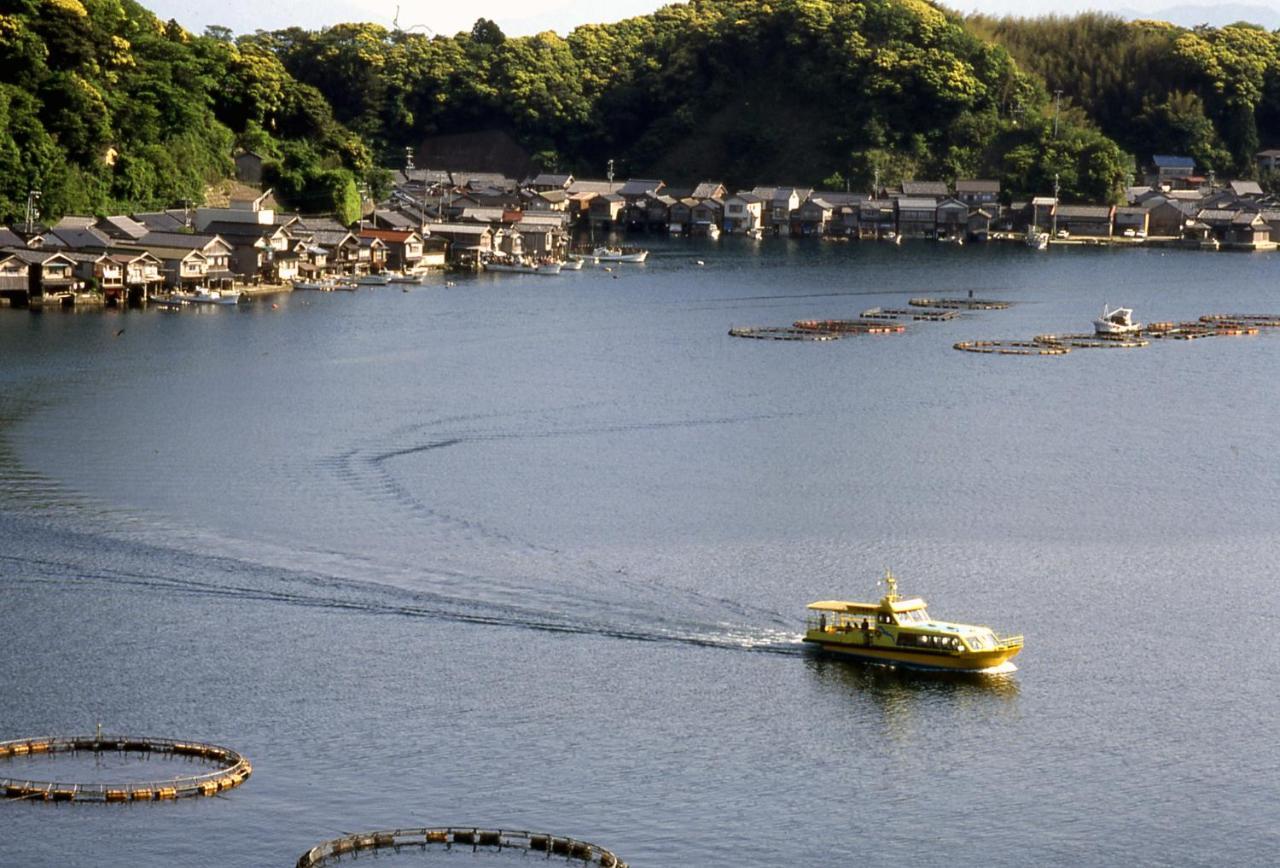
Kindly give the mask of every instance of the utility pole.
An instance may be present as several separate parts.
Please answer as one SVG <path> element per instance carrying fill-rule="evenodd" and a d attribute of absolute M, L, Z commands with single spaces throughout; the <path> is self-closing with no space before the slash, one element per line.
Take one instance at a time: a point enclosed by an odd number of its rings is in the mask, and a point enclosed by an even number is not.
<path fill-rule="evenodd" d="M 42 195 L 41 191 L 33 189 L 29 191 L 26 208 L 25 221 L 25 233 L 29 236 L 34 234 L 36 224 L 39 218 L 38 204 Z"/>
<path fill-rule="evenodd" d="M 1059 174 L 1055 172 L 1054 193 L 1054 202 L 1052 220 L 1052 234 L 1055 239 L 1057 238 L 1057 218 L 1059 195 L 1060 190 L 1059 183 Z"/>
<path fill-rule="evenodd" d="M 610 192 L 612 192 L 612 188 L 614 177 L 614 161 L 612 158 L 608 160 L 607 171 L 607 177 L 610 187 Z"/>
<path fill-rule="evenodd" d="M 1053 136 L 1055 140 L 1058 136 L 1059 116 L 1060 101 L 1063 91 L 1057 88 L 1054 92 L 1055 109 L 1054 116 L 1054 121 Z"/>

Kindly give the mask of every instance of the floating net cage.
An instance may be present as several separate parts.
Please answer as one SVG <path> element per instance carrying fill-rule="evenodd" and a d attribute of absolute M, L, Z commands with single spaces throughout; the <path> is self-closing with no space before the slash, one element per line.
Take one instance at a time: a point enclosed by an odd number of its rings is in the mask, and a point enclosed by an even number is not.
<path fill-rule="evenodd" d="M 572 838 L 525 831 L 480 829 L 472 827 L 419 828 L 387 830 L 348 835 L 322 843 L 310 849 L 297 860 L 296 868 L 316 868 L 341 864 L 365 854 L 376 855 L 391 852 L 415 852 L 427 854 L 440 854 L 451 852 L 500 854 L 507 851 L 542 857 L 546 860 L 581 865 L 593 865 L 605 868 L 627 868 L 627 864 L 610 851 L 593 844 Z"/>
<path fill-rule="evenodd" d="M 36 801 L 77 801 L 110 802 L 157 801 L 197 796 L 212 796 L 240 785 L 252 774 L 252 767 L 248 759 L 230 748 L 198 742 L 146 737 L 105 735 L 27 738 L 0 742 L 0 774 L 4 771 L 5 761 L 33 757 L 80 753 L 132 755 L 194 760 L 213 766 L 212 770 L 200 773 L 176 775 L 160 780 L 87 783 L 0 777 L 0 794 L 9 799 Z"/>
<path fill-rule="evenodd" d="M 831 332 L 796 328 L 792 327 L 734 327 L 729 330 L 729 336 L 741 338 L 764 340 L 787 341 L 832 341 L 840 339 L 841 335 Z"/>
<path fill-rule="evenodd" d="M 921 297 L 908 299 L 908 303 L 911 307 L 976 310 L 1000 310 L 1009 308 L 1012 304 L 1006 301 L 968 297 Z"/>

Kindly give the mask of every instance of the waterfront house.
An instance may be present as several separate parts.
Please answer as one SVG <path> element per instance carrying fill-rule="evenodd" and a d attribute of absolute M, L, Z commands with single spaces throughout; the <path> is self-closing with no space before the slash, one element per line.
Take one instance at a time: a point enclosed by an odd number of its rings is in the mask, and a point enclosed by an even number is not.
<path fill-rule="evenodd" d="M 691 228 L 693 208 L 697 205 L 697 201 L 691 197 L 684 197 L 672 203 L 669 213 L 668 231 L 672 234 L 680 234 L 688 232 Z"/>
<path fill-rule="evenodd" d="M 936 233 L 938 238 L 949 239 L 963 239 L 968 231 L 969 205 L 957 198 L 945 198 L 936 205 Z"/>
<path fill-rule="evenodd" d="M 986 208 L 979 208 L 970 212 L 966 220 L 966 234 L 969 238 L 980 241 L 986 241 L 989 237 L 991 225 L 995 215 Z M 995 206 L 991 207 L 995 211 Z"/>
<path fill-rule="evenodd" d="M 904 237 L 913 238 L 935 238 L 937 229 L 937 203 L 933 197 L 915 197 L 903 196 L 896 199 L 898 233 Z"/>
<path fill-rule="evenodd" d="M 417 269 L 423 255 L 423 238 L 417 231 L 411 230 L 407 231 L 382 229 L 364 228 L 358 232 L 360 239 L 372 238 L 380 240 L 385 246 L 385 265 L 393 271 L 411 272 Z"/>
<path fill-rule="evenodd" d="M 626 206 L 626 201 L 619 193 L 607 193 L 598 195 L 590 201 L 589 218 L 592 224 L 611 226 L 621 221 L 623 210 Z"/>
<path fill-rule="evenodd" d="M 420 230 L 421 222 L 418 216 L 411 216 L 395 209 L 376 209 L 369 215 L 368 222 L 372 224 L 372 228 L 400 231 Z"/>
<path fill-rule="evenodd" d="M 312 244 L 325 250 L 327 262 L 326 269 L 329 274 L 352 276 L 367 272 L 367 258 L 362 269 L 361 245 L 359 239 L 351 232 L 345 229 L 308 229 L 306 235 Z"/>
<path fill-rule="evenodd" d="M 722 202 L 727 198 L 727 190 L 721 182 L 705 181 L 695 186 L 690 195 L 691 197 L 700 201 L 710 199 L 716 200 Z"/>
<path fill-rule="evenodd" d="M 111 254 L 112 258 L 119 263 L 123 271 L 124 289 L 128 302 L 134 303 L 140 302 L 163 287 L 164 279 L 162 271 L 162 264 L 158 258 L 146 251 Z"/>
<path fill-rule="evenodd" d="M 651 193 L 640 197 L 636 202 L 636 207 L 642 213 L 641 222 L 647 229 L 661 228 L 665 230 L 670 219 L 670 208 L 677 200 L 663 193 Z"/>
<path fill-rule="evenodd" d="M 470 223 L 431 223 L 426 226 L 432 239 L 442 239 L 449 242 L 449 261 L 455 263 L 460 263 L 470 261 L 474 262 L 476 256 L 493 252 L 494 229 L 487 225 Z"/>
<path fill-rule="evenodd" d="M 533 210 L 567 212 L 569 205 L 569 195 L 563 190 L 557 189 L 537 192 L 527 202 L 528 207 Z"/>
<path fill-rule="evenodd" d="M 792 234 L 807 236 L 825 235 L 829 230 L 835 207 L 820 194 L 810 196 L 793 211 L 790 229 Z"/>
<path fill-rule="evenodd" d="M 206 286 L 208 271 L 207 257 L 198 247 L 186 246 L 169 247 L 159 243 L 152 242 L 147 244 L 145 250 L 160 261 L 160 269 L 165 287 L 171 290 L 187 290 Z"/>
<path fill-rule="evenodd" d="M 630 179 L 617 191 L 624 201 L 623 219 L 629 226 L 644 227 L 649 223 L 649 206 L 666 184 L 662 180 L 652 179 Z M 665 219 L 661 222 L 666 223 Z"/>
<path fill-rule="evenodd" d="M 1158 237 L 1182 237 L 1186 224 L 1195 212 L 1187 206 L 1176 200 L 1163 196 L 1143 200 L 1142 206 L 1148 210 L 1148 235 Z"/>
<path fill-rule="evenodd" d="M 228 259 L 229 270 L 247 280 L 263 280 L 269 282 L 278 282 L 281 278 L 278 274 L 275 254 L 289 251 L 292 239 L 285 227 L 276 225 L 263 225 L 255 223 L 218 221 L 206 225 L 205 231 L 214 233 L 227 242 L 231 249 Z M 286 271 L 296 271 L 296 267 L 286 266 Z"/>
<path fill-rule="evenodd" d="M 1270 246 L 1270 226 L 1263 218 L 1260 212 L 1240 210 L 1235 213 L 1225 231 L 1222 240 L 1225 246 L 1246 249 L 1257 249 Z"/>
<path fill-rule="evenodd" d="M 955 182 L 955 197 L 963 202 L 971 209 L 986 208 L 990 214 L 994 214 L 998 208 L 1000 189 L 1000 184 L 998 180 L 990 179 L 960 179 Z"/>
<path fill-rule="evenodd" d="M 65 251 L 28 248 L 9 247 L 0 253 L 0 288 L 3 288 L 5 297 L 18 304 L 40 303 L 48 296 L 57 296 L 71 293 L 79 286 L 75 274 L 75 263 Z"/>
<path fill-rule="evenodd" d="M 419 261 L 418 270 L 438 268 L 442 269 L 446 267 L 450 244 L 446 238 L 427 236 L 422 239 L 423 255 Z"/>
<path fill-rule="evenodd" d="M 1113 233 L 1114 206 L 1059 205 L 1055 211 L 1056 228 L 1059 233 L 1066 231 L 1070 236 L 1104 238 L 1110 237 Z"/>
<path fill-rule="evenodd" d="M 750 233 L 762 228 L 763 204 L 760 198 L 749 192 L 727 197 L 724 201 L 725 206 L 724 227 L 725 231 L 733 234 Z"/>
<path fill-rule="evenodd" d="M 862 201 L 858 207 L 857 230 L 858 237 L 864 239 L 875 239 L 887 237 L 896 232 L 896 202 L 888 197 Z"/>
<path fill-rule="evenodd" d="M 115 302 L 121 301 L 124 290 L 124 268 L 111 254 L 99 252 L 66 251 L 62 254 L 73 261 L 73 274 L 81 285 L 101 293 L 104 299 Z"/>
<path fill-rule="evenodd" d="M 227 288 L 233 283 L 233 275 L 230 269 L 232 246 L 218 235 L 199 235 L 152 231 L 128 247 L 133 250 L 146 250 L 161 260 L 166 286 L 172 289 L 202 287 Z M 199 258 L 188 257 L 187 253 L 192 251 L 200 253 Z"/>
<path fill-rule="evenodd" d="M 723 223 L 724 207 L 722 201 L 714 198 L 706 198 L 697 201 L 691 212 L 691 226 L 690 231 L 692 235 L 699 236 L 712 234 L 712 226 L 717 232 Z"/>
<path fill-rule="evenodd" d="M 1114 232 L 1124 237 L 1144 237 L 1150 233 L 1150 209 L 1143 206 L 1123 206 L 1115 208 L 1114 217 Z"/>
<path fill-rule="evenodd" d="M 1270 240 L 1280 242 L 1280 208 L 1267 208 L 1260 212 L 1260 215 L 1270 228 Z"/>
<path fill-rule="evenodd" d="M 792 213 L 808 198 L 812 191 L 808 189 L 800 189 L 789 187 L 779 187 L 775 188 L 757 188 L 751 192 L 759 195 L 764 190 L 771 190 L 768 209 L 765 213 L 765 227 L 774 233 L 781 235 L 790 233 Z"/>
<path fill-rule="evenodd" d="M 387 266 L 387 244 L 379 238 L 355 235 L 358 246 L 358 254 L 357 274 L 379 274 L 385 271 Z"/>

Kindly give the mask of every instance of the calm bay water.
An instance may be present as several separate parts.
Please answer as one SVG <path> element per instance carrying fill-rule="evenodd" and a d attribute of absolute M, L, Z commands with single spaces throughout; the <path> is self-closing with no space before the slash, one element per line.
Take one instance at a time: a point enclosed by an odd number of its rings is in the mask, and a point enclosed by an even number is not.
<path fill-rule="evenodd" d="M 0 315 L 0 738 L 106 730 L 224 742 L 254 760 L 254 778 L 222 798 L 126 807 L 1 804 L 0 865 L 289 865 L 312 844 L 348 830 L 454 824 L 545 830 L 598 842 L 638 866 L 893 864 L 1268 864 L 1280 843 L 1277 660 L 1280 409 L 1280 333 L 1074 353 L 1063 358 L 998 358 L 954 352 L 953 342 L 1086 330 L 1105 302 L 1132 306 L 1141 320 L 1188 320 L 1209 312 L 1280 313 L 1280 257 L 1172 252 L 775 243 L 661 244 L 647 265 L 543 277 L 492 275 L 421 288 L 296 295 L 238 310 Z M 1027 634 L 1017 673 L 1003 678 L 929 679 L 812 658 L 797 647 L 805 602 L 823 597 L 871 598 L 886 565 L 938 615 Z M 825 345 L 733 340 L 730 325 L 781 325 L 971 290 L 1015 306 Z"/>

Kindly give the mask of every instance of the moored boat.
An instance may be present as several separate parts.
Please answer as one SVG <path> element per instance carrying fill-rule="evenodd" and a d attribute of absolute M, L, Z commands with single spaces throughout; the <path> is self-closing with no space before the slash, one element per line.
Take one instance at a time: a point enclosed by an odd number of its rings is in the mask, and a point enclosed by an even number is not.
<path fill-rule="evenodd" d="M 573 271 L 578 271 L 582 270 L 584 262 L 583 258 L 575 258 L 571 257 L 560 263 L 562 270 Z"/>
<path fill-rule="evenodd" d="M 1094 320 L 1095 333 L 1103 336 L 1132 334 L 1140 331 L 1144 326 L 1140 323 L 1135 323 L 1132 318 L 1133 310 L 1128 308 L 1118 308 L 1112 309 L 1105 304 L 1100 318 Z"/>
<path fill-rule="evenodd" d="M 897 594 L 897 579 L 888 571 L 885 577 L 887 592 L 877 604 L 837 600 L 819 601 L 808 605 L 809 615 L 804 641 L 827 653 L 897 667 L 956 672 L 978 672 L 1013 667 L 1008 661 L 1023 649 L 1023 636 L 998 636 L 990 627 L 935 620 L 928 615 L 925 602 L 919 598 L 904 599 Z"/>
<path fill-rule="evenodd" d="M 355 283 L 362 286 L 384 286 L 389 284 L 391 280 L 390 276 L 384 273 L 378 274 L 368 274 L 359 276 L 355 278 Z"/>
<path fill-rule="evenodd" d="M 171 294 L 172 298 L 184 303 L 193 304 L 232 305 L 238 304 L 241 294 L 238 290 L 210 290 L 202 288 L 197 288 L 189 292 L 175 292 Z"/>
<path fill-rule="evenodd" d="M 616 262 L 621 263 L 642 263 L 647 259 L 648 250 L 631 247 L 620 247 L 598 246 L 593 250 L 591 255 L 600 263 Z"/>

